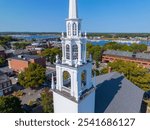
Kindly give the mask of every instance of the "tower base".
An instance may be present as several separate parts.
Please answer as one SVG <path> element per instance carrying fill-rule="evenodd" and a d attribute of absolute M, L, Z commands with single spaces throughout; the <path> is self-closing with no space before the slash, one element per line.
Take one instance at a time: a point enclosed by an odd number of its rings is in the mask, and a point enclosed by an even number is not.
<path fill-rule="evenodd" d="M 67 93 L 63 93 L 58 91 L 53 91 L 54 107 L 54 113 L 94 113 L 95 111 L 95 91 L 93 91 L 88 95 L 84 97 L 77 102 L 73 97 L 67 95 Z"/>

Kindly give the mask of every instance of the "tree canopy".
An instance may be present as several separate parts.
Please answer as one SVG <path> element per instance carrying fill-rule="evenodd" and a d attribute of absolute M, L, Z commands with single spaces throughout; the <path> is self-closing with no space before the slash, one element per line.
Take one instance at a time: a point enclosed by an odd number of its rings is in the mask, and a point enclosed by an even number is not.
<path fill-rule="evenodd" d="M 43 108 L 43 111 L 46 113 L 53 113 L 53 97 L 52 92 L 49 91 L 49 88 L 45 88 L 43 92 L 41 94 L 41 104 Z"/>
<path fill-rule="evenodd" d="M 147 50 L 147 45 L 143 44 L 138 44 L 134 43 L 130 45 L 117 43 L 118 42 L 109 42 L 111 43 L 106 43 L 108 44 L 104 45 L 103 49 L 106 50 L 118 50 L 122 51 L 137 52 L 143 52 Z"/>
<path fill-rule="evenodd" d="M 9 42 L 16 40 L 16 39 L 13 38 L 9 36 L 2 36 L 4 37 L 0 36 L 0 45 L 3 46 L 4 46 Z"/>
<path fill-rule="evenodd" d="M 23 112 L 22 108 L 21 107 L 21 102 L 17 97 L 11 96 L 4 96 L 0 97 L 0 113 L 19 113 Z"/>
<path fill-rule="evenodd" d="M 115 39 L 119 38 L 123 38 L 130 39 L 132 37 L 139 37 L 148 38 L 146 37 L 150 36 L 150 34 L 148 33 L 88 33 L 88 35 L 87 33 L 88 37 L 99 37 L 107 39 L 108 38 Z"/>
<path fill-rule="evenodd" d="M 87 46 L 87 54 L 88 58 L 91 53 L 93 60 L 98 61 L 100 61 L 101 57 L 101 55 L 102 47 L 98 45 L 96 45 L 96 46 L 90 43 L 88 43 Z"/>
<path fill-rule="evenodd" d="M 61 52 L 62 54 L 61 49 L 57 48 L 47 48 L 49 49 L 45 49 L 42 53 L 41 56 L 46 57 L 47 61 L 51 62 L 52 65 L 56 60 L 56 55 L 60 55 L 58 56 L 61 57 Z"/>
<path fill-rule="evenodd" d="M 14 49 L 25 49 L 26 47 L 26 46 L 30 45 L 30 42 L 17 42 L 12 45 L 16 48 Z"/>
<path fill-rule="evenodd" d="M 114 63 L 109 63 L 107 68 L 105 68 L 100 72 L 104 73 L 108 73 L 108 67 L 111 67 L 112 71 L 116 71 L 120 73 L 123 73 L 125 77 L 135 84 L 136 85 L 142 89 L 146 91 L 150 90 L 150 74 L 148 69 L 144 68 L 143 67 L 138 65 L 138 64 L 130 62 L 119 60 L 117 61 L 112 62 Z"/>
<path fill-rule="evenodd" d="M 33 63 L 35 64 L 30 64 L 28 68 L 26 69 L 25 70 L 25 71 L 20 73 L 18 76 L 18 80 L 21 86 L 22 85 L 23 87 L 30 88 L 28 87 L 32 88 L 36 88 L 43 84 L 44 83 L 46 78 L 45 73 L 46 70 L 41 65 L 37 64 Z"/>
<path fill-rule="evenodd" d="M 6 60 L 2 57 L 0 57 L 0 66 L 4 64 Z"/>

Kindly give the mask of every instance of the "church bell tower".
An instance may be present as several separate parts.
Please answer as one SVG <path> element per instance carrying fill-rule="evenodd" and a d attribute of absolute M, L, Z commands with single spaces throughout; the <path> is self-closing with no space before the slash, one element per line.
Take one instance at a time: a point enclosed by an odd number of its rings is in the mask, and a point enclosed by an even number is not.
<path fill-rule="evenodd" d="M 60 60 L 57 56 L 56 61 L 56 76 L 57 80 L 56 85 L 54 84 L 53 75 L 52 78 L 53 99 L 54 101 L 54 112 L 57 113 L 94 113 L 95 105 L 95 89 L 92 80 L 92 65 L 91 60 L 88 60 L 86 56 L 86 47 L 87 39 L 86 34 L 85 32 L 84 37 L 81 32 L 81 19 L 78 18 L 78 15 L 77 0 L 69 0 L 69 16 L 67 20 L 66 21 L 66 34 L 65 36 L 63 32 L 62 34 L 62 60 Z"/>

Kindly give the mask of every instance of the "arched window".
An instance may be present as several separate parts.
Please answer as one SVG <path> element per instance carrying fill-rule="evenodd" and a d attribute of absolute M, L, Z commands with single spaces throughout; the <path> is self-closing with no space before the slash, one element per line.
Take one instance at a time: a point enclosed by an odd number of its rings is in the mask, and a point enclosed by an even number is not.
<path fill-rule="evenodd" d="M 70 37 L 71 33 L 71 25 L 72 24 L 68 23 L 68 34 Z"/>
<path fill-rule="evenodd" d="M 72 50 L 73 54 L 72 52 L 73 56 L 73 60 L 79 59 L 78 58 L 78 46 L 77 45 L 73 45 L 72 48 Z"/>
<path fill-rule="evenodd" d="M 76 34 L 77 28 L 76 23 L 73 23 L 73 36 L 77 35 Z"/>
<path fill-rule="evenodd" d="M 67 88 L 71 88 L 71 76 L 69 72 L 65 71 L 63 73 L 63 86 Z"/>
<path fill-rule="evenodd" d="M 68 45 L 66 45 L 66 59 L 70 59 L 70 46 Z"/>
<path fill-rule="evenodd" d="M 87 77 L 86 78 L 87 74 L 85 70 L 84 70 L 81 75 L 81 86 L 83 89 L 86 85 L 86 81 Z"/>

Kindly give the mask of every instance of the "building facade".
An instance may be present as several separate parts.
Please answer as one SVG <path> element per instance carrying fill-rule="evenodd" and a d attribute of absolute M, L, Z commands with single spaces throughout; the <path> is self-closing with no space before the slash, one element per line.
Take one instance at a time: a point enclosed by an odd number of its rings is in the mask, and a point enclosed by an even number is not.
<path fill-rule="evenodd" d="M 131 62 L 136 63 L 144 67 L 149 69 L 150 67 L 150 54 L 148 53 L 136 53 L 130 52 L 120 51 L 108 50 L 104 52 L 103 53 L 102 58 L 102 62 L 106 63 L 111 62 L 113 62 L 117 60 L 121 60 Z"/>
<path fill-rule="evenodd" d="M 82 38 L 81 31 L 81 19 L 78 18 L 77 1 L 78 0 L 69 0 L 69 17 L 66 21 L 66 37 L 62 32 L 62 60 L 61 62 L 57 56 L 56 61 L 56 75 L 57 81 L 55 86 L 53 76 L 52 77 L 52 87 L 53 91 L 54 107 L 54 112 L 57 113 L 93 113 L 95 109 L 95 88 L 92 81 L 92 65 L 91 61 L 87 60 L 86 55 L 86 47 L 87 39 L 86 34 Z"/>
<path fill-rule="evenodd" d="M 44 67 L 46 67 L 46 59 L 42 57 L 34 55 L 19 55 L 16 57 L 10 58 L 8 61 L 9 68 L 18 73 L 24 71 L 26 67 L 27 69 L 30 63 L 35 63 L 40 65 Z"/>
<path fill-rule="evenodd" d="M 8 76 L 0 71 L 0 96 L 3 96 L 8 94 L 12 92 L 12 83 Z"/>

